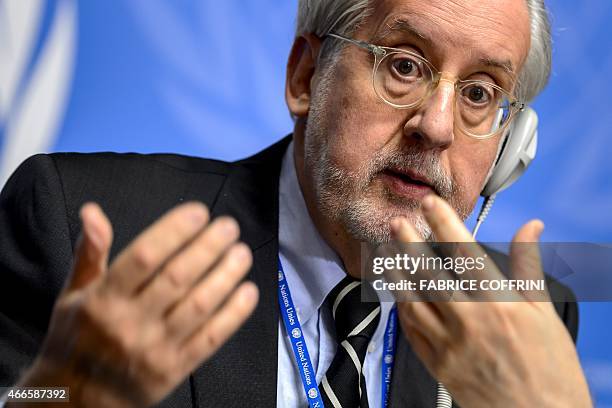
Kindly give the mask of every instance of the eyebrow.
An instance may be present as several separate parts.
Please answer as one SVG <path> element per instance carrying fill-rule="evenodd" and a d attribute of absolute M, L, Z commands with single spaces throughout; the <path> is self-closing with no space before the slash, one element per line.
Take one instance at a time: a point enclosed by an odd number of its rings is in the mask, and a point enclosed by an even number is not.
<path fill-rule="evenodd" d="M 407 33 L 415 37 L 419 37 L 429 43 L 433 43 L 432 42 L 431 38 L 420 31 L 412 24 L 407 20 L 401 17 L 396 17 L 391 21 L 385 23 L 383 30 L 372 38 L 372 41 L 379 41 L 383 39 L 389 35 L 397 31 L 402 31 Z"/>
<path fill-rule="evenodd" d="M 385 23 L 383 29 L 370 40 L 375 43 L 394 33 L 395 32 L 400 31 L 421 39 L 430 45 L 435 43 L 431 37 L 419 30 L 408 20 L 402 17 L 396 16 L 390 21 Z M 479 63 L 484 66 L 501 69 L 511 76 L 514 80 L 516 77 L 514 66 L 510 60 L 499 60 L 488 57 L 483 57 L 479 59 Z"/>
<path fill-rule="evenodd" d="M 516 78 L 516 76 L 512 62 L 509 60 L 498 60 L 484 57 L 479 59 L 480 64 L 489 67 L 497 68 L 501 69 L 507 73 L 514 81 Z"/>

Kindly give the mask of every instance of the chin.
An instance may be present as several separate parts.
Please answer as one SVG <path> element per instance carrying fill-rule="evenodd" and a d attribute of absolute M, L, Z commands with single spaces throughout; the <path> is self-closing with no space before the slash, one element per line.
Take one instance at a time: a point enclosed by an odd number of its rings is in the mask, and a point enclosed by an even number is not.
<path fill-rule="evenodd" d="M 346 207 L 340 213 L 340 221 L 348 233 L 356 240 L 364 242 L 373 245 L 379 245 L 392 241 L 390 223 L 393 218 L 400 217 L 406 217 L 412 224 L 421 237 L 426 240 L 431 236 L 431 230 L 421 214 L 419 209 L 420 203 L 408 202 L 400 202 L 390 201 L 385 198 L 375 200 L 366 198 L 354 201 Z"/>

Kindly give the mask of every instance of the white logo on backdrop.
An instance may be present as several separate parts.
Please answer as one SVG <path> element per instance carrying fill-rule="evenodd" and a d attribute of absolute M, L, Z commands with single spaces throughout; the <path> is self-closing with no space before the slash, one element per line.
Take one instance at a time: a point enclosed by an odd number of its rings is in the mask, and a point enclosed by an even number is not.
<path fill-rule="evenodd" d="M 40 52 L 35 54 L 37 44 L 41 35 L 44 13 L 47 2 L 43 0 L 0 0 L 0 85 L 0 131 L 3 136 L 0 154 L 0 187 L 17 167 L 26 157 L 36 153 L 48 151 L 52 145 L 64 114 L 69 93 L 75 56 L 77 28 L 77 6 L 75 0 L 58 0 L 54 9 L 48 32 L 40 41 Z"/>

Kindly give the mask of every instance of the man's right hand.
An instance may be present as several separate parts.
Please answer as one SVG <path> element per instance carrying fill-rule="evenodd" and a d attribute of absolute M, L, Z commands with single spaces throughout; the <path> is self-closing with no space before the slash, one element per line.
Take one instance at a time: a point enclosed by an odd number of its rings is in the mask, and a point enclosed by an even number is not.
<path fill-rule="evenodd" d="M 70 400 L 74 406 L 106 406 L 143 407 L 159 402 L 196 368 L 218 350 L 252 313 L 258 300 L 258 290 L 252 282 L 241 282 L 252 265 L 251 252 L 245 244 L 237 242 L 240 230 L 235 220 L 221 216 L 210 223 L 207 208 L 197 203 L 186 203 L 173 209 L 142 233 L 107 266 L 107 262 L 112 240 L 112 226 L 98 205 L 90 203 L 81 208 L 83 231 L 76 251 L 74 270 L 56 302 L 47 334 L 40 353 L 31 367 L 25 374 L 17 386 L 70 386 Z"/>

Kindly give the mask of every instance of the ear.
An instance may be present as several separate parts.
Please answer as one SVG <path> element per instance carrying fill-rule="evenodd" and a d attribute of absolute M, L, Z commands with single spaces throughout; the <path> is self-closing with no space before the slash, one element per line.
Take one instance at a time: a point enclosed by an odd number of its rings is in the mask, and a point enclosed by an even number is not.
<path fill-rule="evenodd" d="M 312 82 L 316 68 L 316 65 L 322 40 L 314 34 L 306 34 L 295 39 L 288 59 L 285 96 L 287 105 L 292 114 L 298 118 L 307 116 L 310 104 Z"/>

